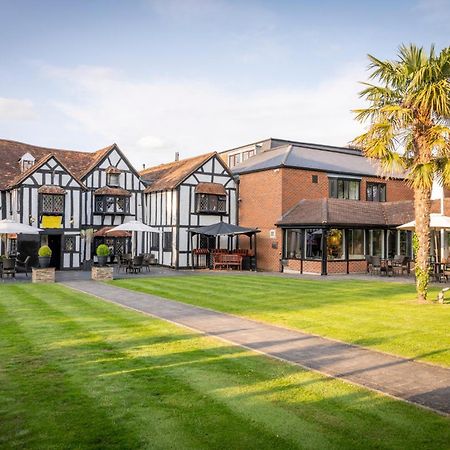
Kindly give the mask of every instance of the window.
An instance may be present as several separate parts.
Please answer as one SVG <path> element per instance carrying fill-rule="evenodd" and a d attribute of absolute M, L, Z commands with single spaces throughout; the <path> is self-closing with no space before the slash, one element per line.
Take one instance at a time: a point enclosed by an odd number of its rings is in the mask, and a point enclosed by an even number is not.
<path fill-rule="evenodd" d="M 211 194 L 196 194 L 196 213 L 219 214 L 226 214 L 226 196 L 222 196 Z"/>
<path fill-rule="evenodd" d="M 284 257 L 288 259 L 301 259 L 301 230 L 295 229 L 289 230 L 285 230 L 285 248 Z"/>
<path fill-rule="evenodd" d="M 59 215 L 64 212 L 64 196 L 57 194 L 42 194 L 41 201 L 41 214 L 54 214 Z"/>
<path fill-rule="evenodd" d="M 379 230 L 370 230 L 369 233 L 369 245 L 370 255 L 373 256 L 378 256 L 383 257 L 383 251 L 384 235 L 383 230 L 377 229 Z"/>
<path fill-rule="evenodd" d="M 366 200 L 368 201 L 381 202 L 385 202 L 386 200 L 386 184 L 384 183 L 367 183 L 366 188 Z"/>
<path fill-rule="evenodd" d="M 157 251 L 159 250 L 159 233 L 155 232 L 151 232 L 150 235 L 150 250 Z"/>
<path fill-rule="evenodd" d="M 64 251 L 67 252 L 75 252 L 76 250 L 76 240 L 75 236 L 65 236 L 64 241 Z"/>
<path fill-rule="evenodd" d="M 172 233 L 171 231 L 169 232 L 164 232 L 163 235 L 163 251 L 172 251 Z"/>
<path fill-rule="evenodd" d="M 229 165 L 229 167 L 233 167 L 241 162 L 241 155 L 239 152 L 238 154 L 230 155 L 228 159 Z"/>
<path fill-rule="evenodd" d="M 327 255 L 329 260 L 344 259 L 344 235 L 343 230 L 335 229 L 330 229 L 327 236 Z"/>
<path fill-rule="evenodd" d="M 365 253 L 364 236 L 365 234 L 363 229 L 348 229 L 348 243 L 349 259 L 364 259 Z"/>
<path fill-rule="evenodd" d="M 399 235 L 400 255 L 412 257 L 412 232 L 408 231 L 402 231 L 399 231 Z"/>
<path fill-rule="evenodd" d="M 118 173 L 108 173 L 107 176 L 107 182 L 108 186 L 114 186 L 116 187 L 120 185 L 120 174 Z"/>
<path fill-rule="evenodd" d="M 318 175 L 312 175 L 312 183 L 317 184 L 318 182 Z"/>
<path fill-rule="evenodd" d="M 329 178 L 329 197 L 334 198 L 354 200 L 360 200 L 360 180 L 337 178 Z"/>
<path fill-rule="evenodd" d="M 307 259 L 322 259 L 322 229 L 306 229 L 305 232 L 305 255 Z"/>
<path fill-rule="evenodd" d="M 96 195 L 95 198 L 95 213 L 112 214 L 128 214 L 130 207 L 130 201 L 129 197 L 123 196 L 100 196 Z"/>

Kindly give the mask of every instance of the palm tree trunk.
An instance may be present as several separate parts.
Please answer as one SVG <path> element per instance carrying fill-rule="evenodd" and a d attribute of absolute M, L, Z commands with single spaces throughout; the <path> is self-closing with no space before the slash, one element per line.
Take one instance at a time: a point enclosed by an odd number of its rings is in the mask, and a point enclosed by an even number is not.
<path fill-rule="evenodd" d="M 430 245 L 430 221 L 431 199 L 431 189 L 421 187 L 414 190 L 415 218 L 416 226 L 415 230 L 418 240 L 418 247 L 416 257 L 415 274 L 416 272 L 416 285 L 418 300 L 420 302 L 425 302 L 427 299 L 427 292 L 429 281 L 429 267 Z"/>

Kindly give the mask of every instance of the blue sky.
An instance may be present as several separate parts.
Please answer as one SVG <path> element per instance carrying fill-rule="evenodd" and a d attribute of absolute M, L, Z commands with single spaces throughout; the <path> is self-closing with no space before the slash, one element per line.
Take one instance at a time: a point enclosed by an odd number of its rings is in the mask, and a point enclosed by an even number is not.
<path fill-rule="evenodd" d="M 382 58 L 393 58 L 399 43 L 413 42 L 427 47 L 434 42 L 439 49 L 449 44 L 450 0 L 374 1 L 316 1 L 137 0 L 133 1 L 0 0 L 0 137 L 53 147 L 93 150 L 117 142 L 136 165 L 170 161 L 177 150 L 185 157 L 201 152 L 223 149 L 271 136 L 345 146 L 361 129 L 349 111 L 359 105 L 358 82 L 366 79 L 367 52 Z"/>

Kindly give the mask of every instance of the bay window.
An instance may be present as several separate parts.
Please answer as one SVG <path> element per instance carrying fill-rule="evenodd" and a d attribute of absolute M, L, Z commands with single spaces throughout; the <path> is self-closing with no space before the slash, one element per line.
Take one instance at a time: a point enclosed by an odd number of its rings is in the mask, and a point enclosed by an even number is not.
<path fill-rule="evenodd" d="M 95 195 L 95 213 L 102 214 L 129 214 L 130 206 L 130 198 L 127 196 L 117 196 Z"/>

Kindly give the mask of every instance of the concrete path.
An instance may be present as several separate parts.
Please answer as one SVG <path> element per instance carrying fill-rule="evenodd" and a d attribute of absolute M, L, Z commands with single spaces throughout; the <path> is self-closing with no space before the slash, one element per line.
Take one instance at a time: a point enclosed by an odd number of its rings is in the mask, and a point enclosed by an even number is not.
<path fill-rule="evenodd" d="M 450 414 L 450 369 L 397 357 L 332 340 L 222 313 L 158 297 L 92 281 L 73 281 L 64 283 L 65 285 L 103 299 L 189 328 L 211 336 L 220 338 L 237 345 L 317 371 L 323 374 L 342 379 L 434 410 L 446 414 Z"/>

